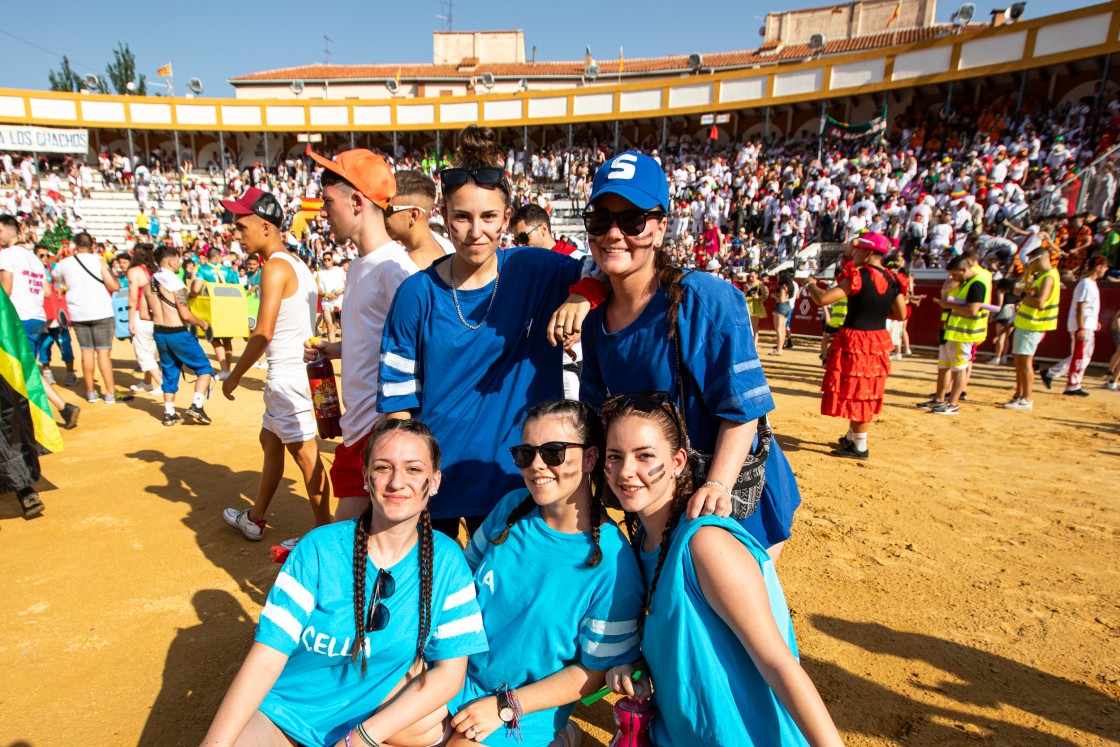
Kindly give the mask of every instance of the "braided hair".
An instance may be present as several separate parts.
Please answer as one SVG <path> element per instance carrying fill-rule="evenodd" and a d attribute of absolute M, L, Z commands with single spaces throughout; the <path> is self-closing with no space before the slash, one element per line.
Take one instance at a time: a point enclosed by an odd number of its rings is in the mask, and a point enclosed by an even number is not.
<path fill-rule="evenodd" d="M 584 443 L 597 447 L 598 454 L 590 475 L 591 499 L 589 503 L 592 548 L 586 563 L 586 567 L 597 567 L 603 556 L 600 545 L 600 528 L 604 520 L 605 510 L 602 501 L 604 486 L 604 439 L 601 419 L 589 404 L 575 400 L 560 399 L 540 403 L 529 410 L 525 423 L 546 417 L 566 418 Z M 495 536 L 488 538 L 492 545 L 502 544 L 507 540 L 511 528 L 537 506 L 531 494 L 529 495 L 510 512 L 503 530 Z"/>
<path fill-rule="evenodd" d="M 679 308 L 682 301 L 684 292 L 681 281 L 685 274 L 683 269 L 672 264 L 669 253 L 662 248 L 656 249 L 654 265 L 656 282 L 658 286 L 666 291 L 669 301 L 667 315 L 669 322 L 669 329 L 668 338 L 672 340 L 678 335 L 678 322 Z"/>
<path fill-rule="evenodd" d="M 670 505 L 670 515 L 660 538 L 660 548 L 655 571 L 644 600 L 642 613 L 638 620 L 638 633 L 640 638 L 644 629 L 645 619 L 650 614 L 652 600 L 666 559 L 673 534 L 683 515 L 689 498 L 693 492 L 693 479 L 691 463 L 687 461 L 676 482 Z M 658 427 L 674 452 L 683 449 L 688 450 L 688 443 L 684 435 L 686 427 L 680 412 L 669 400 L 651 409 L 641 407 L 632 402 L 627 402 L 615 408 L 604 408 L 603 418 L 608 429 L 615 420 L 629 416 L 638 417 L 649 421 Z M 626 530 L 636 557 L 641 566 L 641 541 L 639 536 L 640 522 L 637 514 L 627 512 L 624 519 Z"/>
<path fill-rule="evenodd" d="M 360 657 L 362 677 L 366 674 L 367 662 L 363 654 L 365 646 L 365 616 L 366 610 L 365 587 L 369 532 L 373 509 L 371 501 L 357 521 L 354 535 L 353 558 L 354 583 L 353 587 L 355 632 L 350 661 L 357 662 Z M 431 631 L 434 552 L 434 537 L 429 509 L 425 508 L 419 515 L 417 526 L 419 535 L 419 570 L 420 584 L 417 645 L 413 664 L 422 662 L 425 644 Z M 426 425 L 416 420 L 387 419 L 378 424 L 371 433 L 365 445 L 363 463 L 367 471 L 377 442 L 387 434 L 395 432 L 407 433 L 423 440 L 428 448 L 434 471 L 440 469 L 441 451 L 438 443 Z M 418 678 L 422 688 L 425 680 L 425 672 L 422 668 Z"/>

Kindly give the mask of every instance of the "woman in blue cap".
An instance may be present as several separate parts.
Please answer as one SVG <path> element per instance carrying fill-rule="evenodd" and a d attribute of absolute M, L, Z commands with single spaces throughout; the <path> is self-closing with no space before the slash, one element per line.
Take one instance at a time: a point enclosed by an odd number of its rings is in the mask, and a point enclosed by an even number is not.
<path fill-rule="evenodd" d="M 611 291 L 607 301 L 592 312 L 583 326 L 584 358 L 580 397 L 597 408 L 612 394 L 637 391 L 663 392 L 682 407 L 691 447 L 707 456 L 707 476 L 689 501 L 688 518 L 713 512 L 726 516 L 732 511 L 732 489 L 756 442 L 759 421 L 776 407 L 759 361 L 745 298 L 732 284 L 702 272 L 686 271 L 672 265 L 662 246 L 666 234 L 669 197 L 666 176 L 656 161 L 640 152 L 626 152 L 609 159 L 595 174 L 592 194 L 584 218 L 593 259 L 610 281 Z M 741 523 L 776 559 L 789 536 L 794 513 L 801 499 L 794 475 L 777 442 L 771 443 L 765 465 L 765 484 L 757 509 Z"/>

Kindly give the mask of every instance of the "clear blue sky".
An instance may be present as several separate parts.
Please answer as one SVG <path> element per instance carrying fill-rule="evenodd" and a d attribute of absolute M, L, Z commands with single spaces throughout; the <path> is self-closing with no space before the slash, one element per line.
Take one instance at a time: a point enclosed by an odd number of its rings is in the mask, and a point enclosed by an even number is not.
<path fill-rule="evenodd" d="M 127 42 L 136 55 L 138 68 L 152 81 L 160 64 L 173 63 L 176 93 L 182 95 L 187 78 L 195 75 L 204 81 L 204 96 L 231 97 L 234 91 L 226 81 L 234 75 L 324 61 L 324 34 L 331 38 L 331 63 L 431 63 L 433 30 L 441 30 L 447 5 L 439 0 L 336 0 L 330 3 L 283 0 L 274 3 L 202 2 L 191 4 L 121 0 L 96 4 L 85 0 L 55 0 L 49 3 L 25 2 L 7 4 L 0 28 L 4 64 L 0 87 L 47 89 L 49 70 L 58 68 L 61 53 L 68 55 L 77 74 L 102 73 L 118 41 Z M 730 0 L 620 2 L 616 0 L 565 0 L 539 3 L 522 0 L 453 0 L 453 30 L 524 29 L 527 56 L 536 45 L 538 60 L 581 60 L 588 44 L 597 60 L 615 60 L 622 45 L 626 58 L 754 48 L 762 41 L 757 32 L 767 12 L 819 6 L 827 3 L 789 0 L 754 3 Z M 1032 18 L 1095 4 L 1090 0 L 1030 0 L 1024 17 Z M 990 9 L 1006 7 L 1011 1 L 978 0 L 976 19 L 986 19 Z M 946 21 L 960 3 L 941 1 L 937 20 Z"/>

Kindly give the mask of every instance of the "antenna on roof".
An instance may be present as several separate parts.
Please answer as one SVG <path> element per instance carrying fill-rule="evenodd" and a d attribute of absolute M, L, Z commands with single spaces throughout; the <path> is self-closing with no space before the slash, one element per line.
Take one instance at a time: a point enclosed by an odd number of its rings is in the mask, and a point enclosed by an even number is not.
<path fill-rule="evenodd" d="M 323 36 L 324 42 L 324 46 L 325 64 L 330 64 L 330 44 L 334 41 L 324 34 Z"/>
<path fill-rule="evenodd" d="M 449 31 L 453 30 L 453 0 L 441 0 L 441 5 L 445 13 L 436 15 L 436 17 L 444 22 L 444 30 Z"/>

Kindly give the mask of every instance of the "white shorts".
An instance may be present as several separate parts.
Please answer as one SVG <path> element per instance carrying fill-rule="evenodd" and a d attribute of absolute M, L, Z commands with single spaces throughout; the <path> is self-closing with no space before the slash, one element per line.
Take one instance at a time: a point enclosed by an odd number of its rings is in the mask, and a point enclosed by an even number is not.
<path fill-rule="evenodd" d="M 317 433 L 308 380 L 304 379 L 269 379 L 266 383 L 264 394 L 265 411 L 262 420 L 262 428 L 274 433 L 284 444 L 302 443 L 314 439 Z"/>
<path fill-rule="evenodd" d="M 134 352 L 138 365 L 142 371 L 147 372 L 160 370 L 156 359 L 157 352 L 153 330 L 154 325 L 152 321 L 142 320 L 135 320 L 134 325 L 136 332 L 132 337 Z"/>

